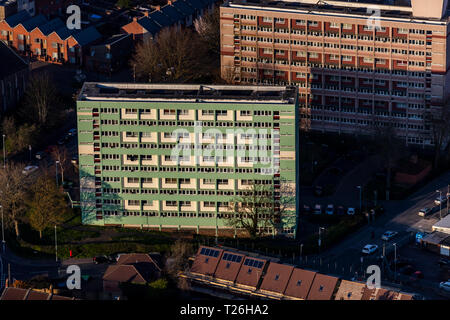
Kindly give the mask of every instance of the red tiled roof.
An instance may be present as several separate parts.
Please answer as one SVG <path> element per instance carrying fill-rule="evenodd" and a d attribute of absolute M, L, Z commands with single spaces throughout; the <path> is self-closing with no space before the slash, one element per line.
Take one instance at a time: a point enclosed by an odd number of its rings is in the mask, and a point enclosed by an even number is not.
<path fill-rule="evenodd" d="M 326 275 L 316 274 L 307 298 L 307 300 L 331 300 L 333 294 L 336 287 L 337 281 L 338 283 L 338 278 Z"/>
<path fill-rule="evenodd" d="M 108 267 L 103 277 L 103 280 L 110 281 L 114 281 L 122 283 L 127 282 L 136 283 L 140 283 L 144 284 L 148 282 L 139 272 L 134 265 L 114 265 Z"/>
<path fill-rule="evenodd" d="M 200 246 L 197 253 L 193 264 L 191 268 L 191 272 L 206 275 L 212 276 L 215 272 L 222 255 L 223 251 L 222 249 L 215 248 L 203 246 Z"/>
<path fill-rule="evenodd" d="M 5 288 L 0 298 L 0 300 L 24 300 L 25 296 L 26 297 L 28 290 L 29 289 L 25 289 L 8 287 L 9 288 Z"/>
<path fill-rule="evenodd" d="M 49 300 L 49 296 L 51 296 L 47 293 L 36 291 L 31 290 L 28 295 L 26 299 L 27 300 Z"/>
<path fill-rule="evenodd" d="M 262 275 L 264 269 L 267 264 L 267 260 L 260 259 L 251 257 L 245 257 L 243 264 L 242 264 L 235 283 L 251 287 L 256 287 Z M 256 266 L 254 265 L 256 261 Z"/>
<path fill-rule="evenodd" d="M 316 275 L 316 272 L 295 268 L 294 268 L 286 289 L 285 291 L 285 295 L 291 297 L 305 300 L 307 297 L 314 279 Z"/>
<path fill-rule="evenodd" d="M 339 288 L 336 294 L 335 300 L 361 300 L 363 296 L 364 289 L 366 285 L 362 283 L 344 280 L 342 280 L 339 286 Z"/>
<path fill-rule="evenodd" d="M 30 289 L 16 288 L 12 287 L 8 287 L 4 289 L 4 290 L 1 296 L 0 295 L 0 300 L 74 300 L 74 298 L 61 296 L 57 295 L 52 295 L 48 293 L 37 291 Z"/>
<path fill-rule="evenodd" d="M 149 254 L 139 253 L 133 253 L 129 254 L 121 254 L 117 262 L 118 265 L 123 265 L 128 264 L 126 265 L 141 263 L 145 262 L 146 263 L 151 263 L 155 265 L 160 271 L 161 269 L 157 263 L 153 260 Z"/>
<path fill-rule="evenodd" d="M 214 275 L 218 279 L 233 282 L 235 281 L 238 274 L 241 266 L 244 260 L 245 255 L 228 251 L 224 251 L 221 259 L 218 264 L 217 268 Z"/>
<path fill-rule="evenodd" d="M 292 266 L 276 263 L 271 262 L 264 277 L 263 281 L 260 288 L 262 290 L 274 292 L 281 294 L 285 292 L 288 283 L 292 273 L 295 267 Z"/>

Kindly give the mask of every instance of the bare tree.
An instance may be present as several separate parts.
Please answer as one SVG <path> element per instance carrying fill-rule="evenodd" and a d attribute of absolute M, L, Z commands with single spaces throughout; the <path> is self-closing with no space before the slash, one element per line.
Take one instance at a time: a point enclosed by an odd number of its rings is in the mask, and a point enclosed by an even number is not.
<path fill-rule="evenodd" d="M 437 112 L 429 112 L 425 115 L 425 119 L 427 123 L 430 127 L 434 145 L 434 157 L 433 166 L 435 169 L 438 168 L 441 156 L 441 152 L 444 147 L 444 143 L 448 143 L 448 141 L 450 134 L 450 130 L 449 126 L 450 120 L 450 103 L 448 102 Z"/>
<path fill-rule="evenodd" d="M 220 54 L 220 11 L 218 5 L 213 12 L 207 14 L 200 17 L 194 21 L 194 26 L 202 41 L 207 47 L 209 51 L 216 54 Z"/>
<path fill-rule="evenodd" d="M 61 180 L 63 184 L 64 182 L 64 173 L 69 163 L 69 157 L 70 159 L 69 153 L 66 147 L 65 146 L 61 146 L 53 149 L 51 155 L 53 159 L 54 160 L 58 162 L 58 163 L 54 165 L 58 165 L 60 169 L 61 175 Z"/>
<path fill-rule="evenodd" d="M 24 165 L 12 163 L 9 163 L 6 169 L 0 171 L 0 203 L 4 210 L 7 225 L 14 227 L 16 237 L 20 237 L 19 227 L 19 223 L 23 218 L 26 212 L 26 208 L 25 199 L 27 199 L 28 193 L 28 187 L 32 179 L 29 175 L 23 174 Z"/>
<path fill-rule="evenodd" d="M 253 182 L 245 192 L 242 196 L 237 197 L 230 202 L 229 209 L 231 213 L 227 214 L 225 223 L 230 226 L 236 229 L 242 229 L 246 230 L 251 238 L 255 238 L 263 234 L 266 228 L 276 229 L 281 226 L 283 218 L 288 211 L 295 211 L 295 190 L 292 184 L 284 182 L 280 184 L 280 189 L 275 189 L 273 185 L 266 185 Z M 290 216 L 295 218 L 295 214 Z"/>
<path fill-rule="evenodd" d="M 196 78 L 202 71 L 205 64 L 205 51 L 204 46 L 199 43 L 198 37 L 189 29 L 172 27 L 163 29 L 155 40 L 147 40 L 137 45 L 136 52 L 131 61 L 131 65 L 135 68 L 137 78 L 150 82 L 189 82 Z"/>

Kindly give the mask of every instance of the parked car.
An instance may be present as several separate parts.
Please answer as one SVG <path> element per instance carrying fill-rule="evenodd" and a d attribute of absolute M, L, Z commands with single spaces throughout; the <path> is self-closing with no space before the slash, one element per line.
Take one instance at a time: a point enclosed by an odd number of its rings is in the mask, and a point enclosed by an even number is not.
<path fill-rule="evenodd" d="M 76 136 L 77 134 L 77 129 L 75 128 L 73 128 L 69 130 L 68 133 L 69 136 Z"/>
<path fill-rule="evenodd" d="M 22 174 L 27 175 L 37 170 L 38 170 L 38 166 L 32 165 L 28 165 L 30 166 L 27 166 L 23 169 Z"/>
<path fill-rule="evenodd" d="M 439 284 L 439 288 L 445 291 L 450 292 L 450 281 L 445 281 L 447 282 L 442 282 Z"/>
<path fill-rule="evenodd" d="M 344 207 L 342 206 L 338 206 L 336 212 L 338 215 L 345 215 L 346 211 Z"/>
<path fill-rule="evenodd" d="M 444 195 L 437 197 L 434 202 L 436 204 L 434 205 L 439 205 L 444 204 L 448 201 L 447 200 L 446 196 L 442 196 Z"/>
<path fill-rule="evenodd" d="M 114 253 L 116 254 L 111 254 L 110 257 L 114 262 L 117 262 L 119 260 L 120 256 L 126 254 L 124 253 Z"/>
<path fill-rule="evenodd" d="M 316 204 L 314 208 L 314 214 L 322 214 L 322 206 L 320 204 Z"/>
<path fill-rule="evenodd" d="M 334 213 L 334 206 L 333 204 L 329 204 L 326 209 L 326 214 L 331 215 L 335 214 Z"/>
<path fill-rule="evenodd" d="M 100 256 L 97 256 L 93 258 L 93 261 L 95 264 L 99 264 L 106 263 L 110 262 L 110 258 L 109 260 L 108 257 L 104 255 Z"/>
<path fill-rule="evenodd" d="M 44 151 L 40 151 L 38 152 L 37 152 L 35 156 L 36 158 L 36 159 L 40 160 L 43 159 L 44 155 L 45 157 L 45 153 Z"/>
<path fill-rule="evenodd" d="M 369 244 L 367 245 L 362 249 L 362 253 L 368 255 L 372 254 L 378 250 L 378 246 L 373 244 Z"/>
<path fill-rule="evenodd" d="M 418 215 L 424 217 L 430 215 L 432 213 L 432 209 L 428 207 L 427 207 L 420 209 Z"/>
<path fill-rule="evenodd" d="M 355 208 L 351 208 L 351 207 L 347 209 L 347 214 L 350 215 L 354 215 L 356 211 L 355 212 Z"/>
<path fill-rule="evenodd" d="M 443 258 L 439 260 L 438 263 L 440 267 L 445 267 L 449 268 L 450 266 L 450 260 Z"/>
<path fill-rule="evenodd" d="M 395 231 L 386 231 L 381 237 L 382 240 L 387 241 L 391 240 L 394 237 L 399 233 Z"/>
<path fill-rule="evenodd" d="M 398 270 L 399 273 L 406 275 L 412 275 L 415 271 L 415 270 L 411 265 L 407 265 L 403 267 Z"/>

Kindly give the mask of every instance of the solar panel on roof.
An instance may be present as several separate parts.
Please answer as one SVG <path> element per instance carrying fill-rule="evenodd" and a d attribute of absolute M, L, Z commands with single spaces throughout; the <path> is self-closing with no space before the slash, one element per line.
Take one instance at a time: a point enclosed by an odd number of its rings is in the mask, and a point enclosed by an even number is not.
<path fill-rule="evenodd" d="M 200 252 L 200 254 L 204 255 L 205 254 L 205 250 L 207 249 L 203 248 L 202 248 Z"/>
<path fill-rule="evenodd" d="M 213 252 L 214 257 L 218 257 L 219 253 L 219 251 L 215 250 Z"/>

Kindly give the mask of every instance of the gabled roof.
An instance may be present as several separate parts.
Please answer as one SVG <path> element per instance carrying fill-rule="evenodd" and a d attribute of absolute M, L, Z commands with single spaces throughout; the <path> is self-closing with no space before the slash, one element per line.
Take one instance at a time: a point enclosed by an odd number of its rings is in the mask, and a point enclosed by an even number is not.
<path fill-rule="evenodd" d="M 161 11 L 166 15 L 170 17 L 174 22 L 178 22 L 181 20 L 185 19 L 185 15 L 181 13 L 175 8 L 171 5 L 167 4 L 161 8 Z"/>
<path fill-rule="evenodd" d="M 0 59 L 1 63 L 0 74 L 0 80 L 19 71 L 24 69 L 28 69 L 28 64 L 18 55 L 9 47 L 4 43 L 0 40 Z"/>
<path fill-rule="evenodd" d="M 22 22 L 29 19 L 31 17 L 27 10 L 23 10 L 5 19 L 5 22 L 12 28 L 13 28 Z"/>
<path fill-rule="evenodd" d="M 203 246 L 200 246 L 196 255 L 195 259 L 191 268 L 191 272 L 194 273 L 212 276 L 215 272 L 219 262 L 222 256 L 223 250 L 221 249 Z"/>
<path fill-rule="evenodd" d="M 55 33 L 58 35 L 61 40 L 65 40 L 69 38 L 73 33 L 73 30 L 69 30 L 66 26 L 63 26 L 50 33 L 49 35 Z"/>
<path fill-rule="evenodd" d="M 103 280 L 109 281 L 113 281 L 121 283 L 127 283 L 125 282 L 134 283 L 138 283 L 143 284 L 147 283 L 148 279 L 145 279 L 144 275 L 141 274 L 134 265 L 112 265 L 107 268 L 103 277 Z"/>
<path fill-rule="evenodd" d="M 139 25 L 140 25 L 146 30 L 150 33 L 154 35 L 157 33 L 161 30 L 161 26 L 156 23 L 149 18 L 147 17 L 143 17 L 137 21 Z"/>
<path fill-rule="evenodd" d="M 338 278 L 326 275 L 316 274 L 312 285 L 308 295 L 307 300 L 331 300 L 333 294 L 336 287 L 337 281 L 338 283 Z"/>
<path fill-rule="evenodd" d="M 362 283 L 344 280 L 342 280 L 341 284 L 340 282 L 339 288 L 336 294 L 335 300 L 362 300 L 364 289 L 366 285 Z"/>
<path fill-rule="evenodd" d="M 31 289 L 27 289 L 11 287 L 6 287 L 1 295 L 0 300 L 73 300 L 76 298 L 70 297 L 66 297 L 38 291 Z"/>
<path fill-rule="evenodd" d="M 38 15 L 34 17 L 33 17 L 22 22 L 20 24 L 29 32 L 35 28 L 41 26 L 41 25 L 45 25 L 48 21 L 45 17 L 44 15 Z"/>
<path fill-rule="evenodd" d="M 271 262 L 269 265 L 260 288 L 262 290 L 274 292 L 280 294 L 284 294 L 288 283 L 294 268 L 295 267 L 287 265 Z"/>
<path fill-rule="evenodd" d="M 79 32 L 75 33 L 72 35 L 74 39 L 78 42 L 78 44 L 82 46 L 90 43 L 101 38 L 101 34 L 99 33 L 95 27 L 91 26 Z"/>
<path fill-rule="evenodd" d="M 186 3 L 196 10 L 200 10 L 204 8 L 204 4 L 199 0 L 185 0 Z"/>
<path fill-rule="evenodd" d="M 216 270 L 214 276 L 218 279 L 233 282 L 235 281 L 245 257 L 243 254 L 235 253 L 236 252 L 225 251 L 222 256 L 222 258 L 219 263 Z"/>
<path fill-rule="evenodd" d="M 285 291 L 285 295 L 291 297 L 299 299 L 306 300 L 307 297 L 317 272 L 295 268 L 294 268 L 287 286 Z"/>
<path fill-rule="evenodd" d="M 193 8 L 186 3 L 186 1 L 182 0 L 177 0 L 172 3 L 172 6 L 176 8 L 178 11 L 186 16 L 190 16 L 191 15 L 195 12 Z"/>
<path fill-rule="evenodd" d="M 62 27 L 64 27 L 64 24 L 60 18 L 55 18 L 45 24 L 38 27 L 42 33 L 47 36 L 48 35 L 54 31 Z"/>
<path fill-rule="evenodd" d="M 256 288 L 262 275 L 264 269 L 267 264 L 267 260 L 251 257 L 246 257 L 241 267 L 235 283 L 247 286 Z"/>
<path fill-rule="evenodd" d="M 129 254 L 121 254 L 117 262 L 118 265 L 129 265 L 133 264 L 133 265 L 141 263 L 148 263 L 153 264 L 160 272 L 161 268 L 157 263 L 149 254 L 139 253 L 133 253 Z"/>
<path fill-rule="evenodd" d="M 177 22 L 170 17 L 166 15 L 160 11 L 158 10 L 156 10 L 149 14 L 149 17 L 155 22 L 162 27 L 165 27 L 170 26 L 176 22 Z"/>

